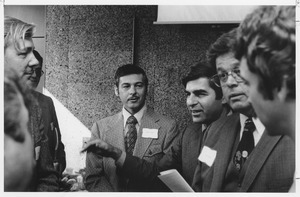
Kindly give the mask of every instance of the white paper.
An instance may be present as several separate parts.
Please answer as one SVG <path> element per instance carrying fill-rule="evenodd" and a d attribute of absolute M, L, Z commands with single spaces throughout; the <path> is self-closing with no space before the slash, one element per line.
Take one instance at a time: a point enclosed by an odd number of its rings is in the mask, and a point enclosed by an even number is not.
<path fill-rule="evenodd" d="M 193 190 L 180 174 L 178 172 L 176 169 L 172 169 L 170 170 L 164 171 L 159 174 L 162 174 L 157 176 L 171 189 L 171 191 L 176 192 L 194 192 Z"/>
<path fill-rule="evenodd" d="M 155 129 L 143 128 L 142 133 L 142 137 L 145 138 L 152 138 L 157 139 L 158 137 L 158 129 Z"/>
<path fill-rule="evenodd" d="M 211 167 L 214 162 L 214 161 L 216 157 L 217 151 L 210 148 L 206 146 L 204 146 L 198 158 L 198 160 L 202 162 L 207 164 L 207 165 Z"/>

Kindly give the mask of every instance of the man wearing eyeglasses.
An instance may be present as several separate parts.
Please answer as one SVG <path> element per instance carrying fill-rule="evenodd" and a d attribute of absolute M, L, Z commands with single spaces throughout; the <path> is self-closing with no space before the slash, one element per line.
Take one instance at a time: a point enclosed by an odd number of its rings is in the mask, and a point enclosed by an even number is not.
<path fill-rule="evenodd" d="M 235 29 L 230 32 L 222 35 L 216 42 L 212 44 L 208 52 L 208 58 L 213 66 L 215 64 L 218 74 L 213 77 L 215 81 L 222 89 L 224 97 L 234 112 L 232 115 L 222 118 L 214 122 L 208 131 L 208 135 L 205 142 L 199 157 L 199 162 L 195 172 L 193 183 L 193 187 L 196 191 L 209 192 L 287 192 L 292 184 L 295 165 L 295 149 L 290 139 L 285 136 L 269 136 L 263 125 L 257 117 L 249 101 L 247 96 L 244 82 L 240 75 L 240 63 L 235 57 L 234 48 L 236 40 L 237 31 Z"/>
<path fill-rule="evenodd" d="M 50 152 L 53 160 L 54 167 L 59 173 L 62 177 L 62 173 L 65 169 L 66 165 L 66 160 L 64 148 L 64 145 L 61 140 L 61 135 L 57 118 L 55 108 L 53 102 L 51 98 L 40 93 L 36 91 L 32 91 L 39 104 L 42 110 L 42 116 L 44 121 L 45 131 L 47 135 L 48 139 Z M 39 64 L 32 66 L 26 67 L 23 78 L 25 78 L 27 85 L 33 89 L 36 89 L 41 77 L 44 73 L 42 69 L 43 59 L 39 53 L 35 50 L 33 50 L 33 53 L 37 60 L 38 60 Z"/>
<path fill-rule="evenodd" d="M 15 18 L 6 16 L 4 20 L 4 66 L 14 68 L 17 72 L 19 76 L 23 78 L 26 84 L 32 84 L 37 82 L 37 80 L 30 77 L 28 73 L 33 74 L 42 74 L 35 68 L 39 63 L 33 54 L 34 46 L 32 38 L 35 26 L 24 22 Z M 29 110 L 29 119 L 28 130 L 32 137 L 34 144 L 34 153 L 36 165 L 30 186 L 26 190 L 33 191 L 59 191 L 58 174 L 55 170 L 53 164 L 53 160 L 50 154 L 47 137 L 45 133 L 43 120 L 41 110 L 36 100 L 32 98 L 32 104 Z"/>

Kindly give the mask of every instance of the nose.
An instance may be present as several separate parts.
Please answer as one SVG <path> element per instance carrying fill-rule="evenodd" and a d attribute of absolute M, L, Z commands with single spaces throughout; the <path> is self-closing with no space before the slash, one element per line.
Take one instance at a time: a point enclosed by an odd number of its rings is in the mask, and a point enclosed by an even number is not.
<path fill-rule="evenodd" d="M 231 72 L 229 75 L 228 73 L 228 77 L 226 83 L 228 86 L 236 86 L 238 84 L 236 80 L 232 74 Z"/>
<path fill-rule="evenodd" d="M 32 66 L 40 64 L 39 63 L 39 62 L 34 55 L 32 51 L 30 54 L 29 66 Z"/>
<path fill-rule="evenodd" d="M 187 106 L 192 107 L 197 104 L 197 100 L 196 100 L 194 95 L 190 94 L 192 95 L 187 96 L 187 101 L 186 99 L 187 105 Z"/>
<path fill-rule="evenodd" d="M 134 85 L 132 85 L 129 90 L 129 93 L 132 94 L 136 93 L 136 89 Z"/>

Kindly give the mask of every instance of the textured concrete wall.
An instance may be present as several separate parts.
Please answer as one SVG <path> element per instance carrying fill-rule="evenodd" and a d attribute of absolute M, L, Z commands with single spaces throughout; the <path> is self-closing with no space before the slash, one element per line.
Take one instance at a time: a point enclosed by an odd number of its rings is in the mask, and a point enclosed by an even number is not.
<path fill-rule="evenodd" d="M 118 66 L 133 62 L 145 69 L 150 81 L 148 96 L 148 104 L 159 112 L 176 119 L 182 129 L 191 119 L 186 107 L 184 90 L 180 79 L 187 74 L 192 63 L 198 60 L 204 59 L 207 48 L 222 32 L 228 31 L 230 27 L 213 28 L 209 25 L 154 25 L 153 23 L 156 19 L 157 6 L 46 6 L 46 55 L 45 59 L 46 73 L 45 87 L 77 117 L 89 129 L 96 120 L 113 114 L 120 110 L 121 104 L 113 91 L 113 76 Z"/>

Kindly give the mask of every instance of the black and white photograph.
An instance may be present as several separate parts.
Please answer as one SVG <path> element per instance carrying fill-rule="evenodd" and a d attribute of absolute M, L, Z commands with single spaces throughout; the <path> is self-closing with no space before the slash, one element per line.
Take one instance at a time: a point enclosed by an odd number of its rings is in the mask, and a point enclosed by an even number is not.
<path fill-rule="evenodd" d="M 296 71 L 296 41 L 300 26 L 298 12 L 300 5 L 298 0 L 254 1 L 247 4 L 239 2 L 228 3 L 197 1 L 96 1 L 78 2 L 60 1 L 38 2 L 1 0 L 3 43 L 1 75 L 5 84 L 1 88 L 3 103 L 3 161 L 2 194 L 9 196 L 36 195 L 70 195 L 80 192 L 84 195 L 121 195 L 165 195 L 170 196 L 185 195 L 230 195 L 244 196 L 251 194 L 280 196 L 284 194 L 294 196 L 298 193 L 299 177 L 297 149 L 299 136 L 296 131 L 299 126 L 297 122 L 299 107 L 296 103 Z"/>

